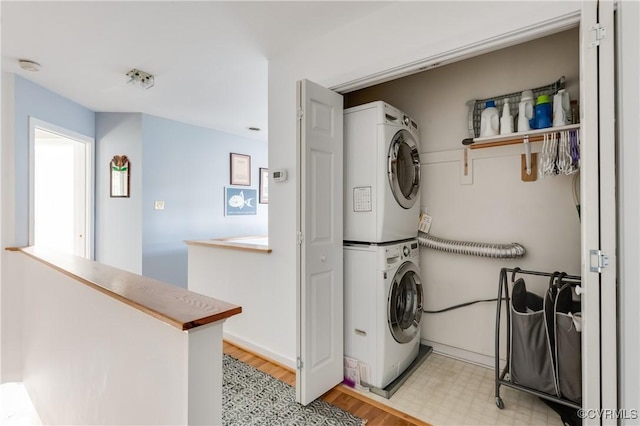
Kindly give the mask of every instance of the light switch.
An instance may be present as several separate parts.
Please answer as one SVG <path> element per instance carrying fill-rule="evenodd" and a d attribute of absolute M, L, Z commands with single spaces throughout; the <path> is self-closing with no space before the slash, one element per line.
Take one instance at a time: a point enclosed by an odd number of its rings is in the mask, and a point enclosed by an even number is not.
<path fill-rule="evenodd" d="M 154 204 L 155 211 L 156 210 L 164 210 L 164 201 L 156 200 Z"/>

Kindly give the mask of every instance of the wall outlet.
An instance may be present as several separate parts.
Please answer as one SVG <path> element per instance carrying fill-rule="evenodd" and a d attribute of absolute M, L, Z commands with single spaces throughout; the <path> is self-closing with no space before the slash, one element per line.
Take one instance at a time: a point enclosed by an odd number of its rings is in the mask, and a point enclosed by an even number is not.
<path fill-rule="evenodd" d="M 164 210 L 164 201 L 160 201 L 156 200 L 154 203 L 154 206 L 155 210 Z"/>
<path fill-rule="evenodd" d="M 420 213 L 419 222 L 419 231 L 423 232 L 424 233 L 428 233 L 432 222 L 432 220 L 431 216 L 430 216 L 425 213 Z"/>

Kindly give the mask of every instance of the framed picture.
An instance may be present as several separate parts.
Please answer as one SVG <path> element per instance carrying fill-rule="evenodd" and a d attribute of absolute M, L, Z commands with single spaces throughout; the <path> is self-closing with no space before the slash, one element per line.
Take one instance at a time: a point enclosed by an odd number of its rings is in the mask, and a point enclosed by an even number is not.
<path fill-rule="evenodd" d="M 230 185 L 238 185 L 251 186 L 251 159 L 249 155 L 240 154 L 234 153 L 230 153 Z"/>
<path fill-rule="evenodd" d="M 264 204 L 268 204 L 268 185 L 269 175 L 268 168 L 259 168 L 259 179 L 260 177 L 259 186 L 259 203 Z"/>
<path fill-rule="evenodd" d="M 129 160 L 126 155 L 115 155 L 110 163 L 110 197 L 117 198 L 128 198 L 130 195 L 129 189 L 130 183 L 130 167 Z"/>
<path fill-rule="evenodd" d="M 255 215 L 257 211 L 256 204 L 256 189 L 237 188 L 231 187 L 225 187 L 225 216 L 232 216 Z"/>

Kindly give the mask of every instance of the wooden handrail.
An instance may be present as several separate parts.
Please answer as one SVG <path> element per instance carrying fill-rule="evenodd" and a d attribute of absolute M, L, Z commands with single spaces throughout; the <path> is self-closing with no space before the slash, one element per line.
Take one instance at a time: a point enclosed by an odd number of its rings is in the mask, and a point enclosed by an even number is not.
<path fill-rule="evenodd" d="M 214 247 L 245 251 L 255 252 L 268 254 L 272 252 L 272 249 L 267 246 L 269 245 L 256 244 L 247 242 L 243 242 L 243 240 L 250 240 L 260 238 L 266 238 L 261 236 L 255 237 L 234 237 L 214 239 L 204 240 L 188 240 L 184 241 L 185 244 L 193 246 Z"/>
<path fill-rule="evenodd" d="M 241 306 L 235 305 L 183 289 L 151 278 L 145 277 L 80 257 L 41 247 L 31 247 L 19 248 L 11 247 L 6 250 L 19 251 L 36 260 L 88 286 L 181 330 L 189 330 L 207 324 L 220 321 L 242 312 Z"/>

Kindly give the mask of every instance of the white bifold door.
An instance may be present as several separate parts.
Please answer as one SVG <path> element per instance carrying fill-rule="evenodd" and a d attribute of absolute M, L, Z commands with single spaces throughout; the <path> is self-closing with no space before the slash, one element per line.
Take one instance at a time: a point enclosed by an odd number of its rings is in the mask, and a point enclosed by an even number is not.
<path fill-rule="evenodd" d="M 582 312 L 583 318 L 582 343 L 583 408 L 594 410 L 588 412 L 583 424 L 617 424 L 617 338 L 616 207 L 615 166 L 616 141 L 615 137 L 614 36 L 614 6 L 612 1 L 585 1 L 582 8 L 580 33 L 581 113 L 581 203 Z"/>
<path fill-rule="evenodd" d="M 296 399 L 305 406 L 342 381 L 343 377 L 343 154 L 343 96 L 306 80 L 298 82 L 298 111 L 299 195 L 300 203 L 298 236 L 300 264 L 297 304 L 298 329 L 297 350 Z"/>

